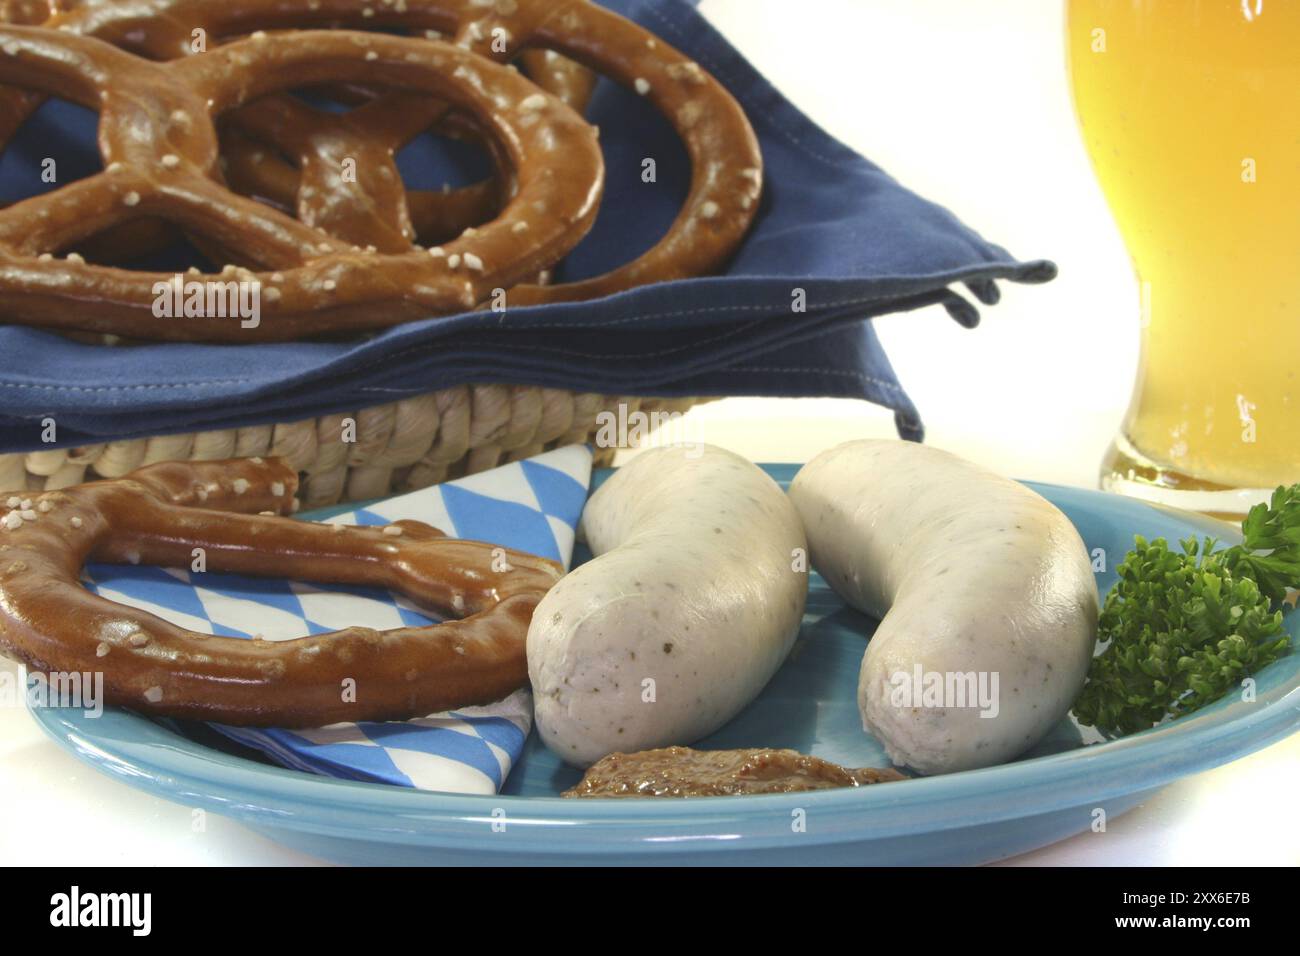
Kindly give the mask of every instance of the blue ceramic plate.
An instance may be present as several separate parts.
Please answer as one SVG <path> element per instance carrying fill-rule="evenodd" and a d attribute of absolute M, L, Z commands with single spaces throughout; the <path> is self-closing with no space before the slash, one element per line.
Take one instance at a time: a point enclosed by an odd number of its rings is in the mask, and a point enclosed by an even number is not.
<path fill-rule="evenodd" d="M 533 739 L 499 797 L 444 795 L 311 776 L 269 765 L 194 725 L 155 722 L 121 709 L 88 720 L 79 711 L 38 710 L 33 715 L 61 745 L 105 773 L 177 802 L 227 815 L 291 847 L 327 859 L 357 863 L 592 864 L 776 863 L 970 864 L 1012 856 L 1089 829 L 1098 807 L 1113 817 L 1179 777 L 1225 763 L 1283 738 L 1300 726 L 1300 653 L 1294 653 L 1259 673 L 1256 702 L 1226 699 L 1198 713 L 1123 739 L 1105 742 L 1066 719 L 1035 750 L 1013 763 L 989 769 L 852 790 L 692 800 L 562 800 L 556 795 L 578 778 Z M 859 664 L 876 622 L 847 607 L 814 575 L 803 630 L 790 659 L 757 701 L 702 747 L 774 746 L 794 748 L 852 766 L 886 766 L 881 746 L 862 732 L 854 697 Z M 1073 520 L 1091 549 L 1103 548 L 1109 567 L 1097 580 L 1102 593 L 1114 582 L 1113 566 L 1130 547 L 1133 533 L 1177 539 L 1196 533 L 1231 538 L 1220 523 L 1093 491 L 1034 485 Z M 773 464 L 766 469 L 785 485 L 797 466 Z M 1294 637 L 1300 616 L 1292 613 L 1288 625 Z"/>

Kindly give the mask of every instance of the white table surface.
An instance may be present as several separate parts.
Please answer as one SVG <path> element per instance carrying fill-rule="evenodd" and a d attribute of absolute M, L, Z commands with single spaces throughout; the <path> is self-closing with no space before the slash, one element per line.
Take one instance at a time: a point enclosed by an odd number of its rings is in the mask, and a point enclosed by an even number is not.
<path fill-rule="evenodd" d="M 907 185 L 945 205 L 1019 257 L 1052 257 L 1061 267 L 1061 277 L 1045 287 L 1004 287 L 1004 298 L 977 331 L 961 330 L 937 308 L 876 320 L 892 361 L 928 423 L 930 442 L 1017 477 L 1095 487 L 1097 463 L 1123 411 L 1136 363 L 1136 291 L 1128 260 L 1078 144 L 1063 69 L 1060 7 L 1048 0 L 800 0 L 797 20 L 788 0 L 705 0 L 701 8 L 796 103 L 840 138 L 867 154 Z M 196 832 L 190 809 L 155 798 L 92 771 L 45 738 L 25 710 L 0 708 L 0 863 L 71 865 L 237 864 L 290 865 L 315 863 L 212 814 Z M 1300 788 L 1300 734 L 1249 757 L 1176 783 L 1097 833 L 1085 834 L 1007 862 L 1031 865 L 1300 864 L 1300 821 L 1282 808 Z M 840 440 L 893 434 L 889 413 L 849 401 L 734 399 L 697 408 L 682 426 L 690 438 L 723 445 L 761 461 L 799 461 Z"/>

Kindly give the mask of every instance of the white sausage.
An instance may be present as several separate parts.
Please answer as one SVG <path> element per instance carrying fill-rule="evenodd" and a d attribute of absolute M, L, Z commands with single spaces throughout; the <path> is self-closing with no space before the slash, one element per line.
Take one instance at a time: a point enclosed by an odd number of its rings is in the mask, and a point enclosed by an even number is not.
<path fill-rule="evenodd" d="M 848 604 L 882 619 L 866 650 L 859 678 L 859 705 L 865 729 L 878 738 L 894 761 L 925 773 L 943 773 L 1003 763 L 1028 749 L 1068 712 L 1083 684 L 1096 641 L 1098 598 L 1088 553 L 1076 529 L 1059 510 L 1028 488 L 940 450 L 908 442 L 863 440 L 843 444 L 816 457 L 799 472 L 789 491 L 807 531 L 814 566 Z"/>
<path fill-rule="evenodd" d="M 787 656 L 797 634 L 807 594 L 806 543 L 798 515 L 778 485 L 751 462 L 719 448 L 698 445 L 650 450 L 620 469 L 590 498 L 581 525 L 595 558 L 560 580 L 537 607 L 526 641 L 538 730 L 545 744 L 569 763 L 584 767 L 609 754 L 689 744 L 721 727 L 757 696 Z"/>

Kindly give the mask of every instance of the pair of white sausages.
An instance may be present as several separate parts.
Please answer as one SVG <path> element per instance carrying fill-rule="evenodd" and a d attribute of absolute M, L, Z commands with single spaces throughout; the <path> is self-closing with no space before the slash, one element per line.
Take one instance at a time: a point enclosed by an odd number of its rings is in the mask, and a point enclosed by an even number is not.
<path fill-rule="evenodd" d="M 883 618 L 863 657 L 858 696 L 865 728 L 883 742 L 892 760 L 929 774 L 1002 763 L 1027 749 L 1067 712 L 1082 686 L 1096 639 L 1097 594 L 1086 549 L 1070 521 L 1047 501 L 1023 486 L 936 449 L 897 441 L 859 441 L 824 452 L 801 470 L 786 497 L 765 473 L 739 456 L 708 446 L 660 449 L 643 454 L 617 472 L 591 497 L 582 524 L 595 558 L 561 580 L 538 605 L 527 640 L 538 729 L 545 743 L 566 761 L 583 767 L 608 754 L 690 743 L 718 729 L 755 698 L 784 660 L 797 635 L 808 588 L 802 549 L 810 548 L 813 565 L 851 606 Z"/>

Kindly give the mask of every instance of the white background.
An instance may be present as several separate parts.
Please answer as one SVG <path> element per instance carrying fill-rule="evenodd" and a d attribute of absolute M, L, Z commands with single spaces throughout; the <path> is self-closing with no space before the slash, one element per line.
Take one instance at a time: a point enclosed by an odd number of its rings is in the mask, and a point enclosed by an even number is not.
<path fill-rule="evenodd" d="M 1136 364 L 1137 291 L 1128 260 L 1079 144 L 1065 77 L 1061 7 L 1053 0 L 705 0 L 701 8 L 795 103 L 838 137 L 870 157 L 907 186 L 953 209 L 964 220 L 1020 258 L 1051 257 L 1061 268 L 1060 278 L 1046 286 L 1004 285 L 1001 305 L 983 309 L 985 323 L 976 331 L 962 330 L 938 308 L 876 320 L 892 361 L 927 422 L 930 442 L 1019 477 L 1094 487 L 1098 462 L 1126 404 Z M 0 863 L 309 863 L 228 821 L 209 815 L 206 833 L 192 833 L 190 812 L 98 775 L 47 741 L 23 710 L 0 710 Z M 1029 863 L 1148 864 L 1300 863 L 1300 825 L 1284 807 L 1300 789 L 1300 734 L 1259 754 L 1173 785 L 1099 834 L 1086 834 L 1013 861 Z M 747 400 L 717 402 L 690 414 L 691 437 L 728 446 L 757 460 L 797 462 L 842 439 L 893 434 L 890 413 L 856 402 Z"/>
<path fill-rule="evenodd" d="M 964 221 L 1020 258 L 1051 258 L 1061 269 L 1057 280 L 1043 287 L 1002 283 L 1002 304 L 981 310 L 985 319 L 978 330 L 964 330 L 937 308 L 878 319 L 877 326 L 897 373 L 923 414 L 930 441 L 1022 477 L 1092 485 L 1100 459 L 1127 403 L 1136 366 L 1138 293 L 1126 252 L 1095 182 L 1077 132 L 1065 73 L 1062 6 L 1045 0 L 803 0 L 796 18 L 788 0 L 703 0 L 702 9 L 783 92 L 831 133 L 872 159 L 905 185 L 953 210 Z M 748 402 L 701 409 L 703 420 L 723 419 L 757 460 L 802 460 L 826 445 L 819 421 L 835 417 L 849 434 L 892 434 L 890 413 L 853 402 Z"/>

